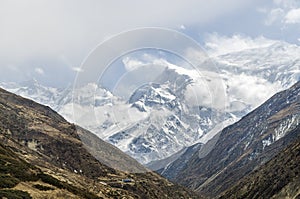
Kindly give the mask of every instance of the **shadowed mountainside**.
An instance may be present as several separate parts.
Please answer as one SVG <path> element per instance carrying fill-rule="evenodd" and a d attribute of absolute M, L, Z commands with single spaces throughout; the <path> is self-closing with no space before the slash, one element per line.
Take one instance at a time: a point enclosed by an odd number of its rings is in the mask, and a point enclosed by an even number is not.
<path fill-rule="evenodd" d="M 171 164 L 161 172 L 166 178 L 180 183 L 185 186 L 190 188 L 207 197 L 215 197 L 229 189 L 236 184 L 236 182 L 246 177 L 253 172 L 259 172 L 261 169 L 267 171 L 262 165 L 271 160 L 276 162 L 278 166 L 286 164 L 284 159 L 281 161 L 275 161 L 277 155 L 292 143 L 300 137 L 299 125 L 300 123 L 300 81 L 289 89 L 276 94 L 259 107 L 234 124 L 224 129 L 211 140 L 199 148 L 196 152 L 191 150 L 193 154 L 183 154 L 183 156 Z M 280 173 L 273 176 L 273 182 L 267 180 L 264 185 L 258 183 L 254 190 L 259 189 L 259 186 L 270 186 L 278 181 L 275 179 L 280 179 Z M 182 168 L 178 171 L 178 165 L 182 159 L 184 160 Z M 282 191 L 281 188 L 272 193 L 277 194 Z M 300 186 L 299 180 L 296 186 Z M 256 182 L 252 181 L 255 187 Z M 294 157 L 299 159 L 299 155 Z M 271 175 L 272 171 L 268 171 Z M 226 192 L 231 194 L 234 192 Z"/>
<path fill-rule="evenodd" d="M 299 164 L 300 160 L 300 139 L 298 139 L 260 168 L 256 170 L 248 176 L 238 182 L 231 188 L 223 194 L 220 198 L 224 199 L 231 198 L 239 198 L 243 199 L 250 198 L 248 199 L 257 198 L 300 198 L 300 168 Z M 295 131 L 300 131 L 300 125 Z"/>

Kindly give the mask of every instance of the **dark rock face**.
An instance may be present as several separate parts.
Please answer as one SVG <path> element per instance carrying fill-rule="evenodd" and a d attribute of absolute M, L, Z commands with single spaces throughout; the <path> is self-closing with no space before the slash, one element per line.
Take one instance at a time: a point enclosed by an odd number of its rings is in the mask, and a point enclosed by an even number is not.
<path fill-rule="evenodd" d="M 238 122 L 228 127 L 221 131 L 213 149 L 209 153 L 205 154 L 204 152 L 208 146 L 204 145 L 197 152 L 196 151 L 185 165 L 172 179 L 196 191 L 209 197 L 215 197 L 219 194 L 230 188 L 238 181 L 255 170 L 259 170 L 262 165 L 271 160 L 281 151 L 294 141 L 300 138 L 299 126 L 300 122 L 300 81 L 292 87 L 275 95 L 255 110 L 244 117 Z"/>

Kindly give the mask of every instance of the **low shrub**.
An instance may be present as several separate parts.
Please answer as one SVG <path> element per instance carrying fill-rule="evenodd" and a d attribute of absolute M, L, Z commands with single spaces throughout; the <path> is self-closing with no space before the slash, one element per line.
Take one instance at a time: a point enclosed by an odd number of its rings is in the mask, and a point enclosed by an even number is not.
<path fill-rule="evenodd" d="M 19 180 L 9 175 L 4 174 L 0 174 L 0 188 L 12 188 L 18 184 L 19 182 Z"/>
<path fill-rule="evenodd" d="M 33 185 L 33 187 L 39 190 L 44 191 L 53 190 L 55 189 L 51 187 L 38 184 L 34 184 L 36 185 Z"/>
<path fill-rule="evenodd" d="M 32 198 L 29 194 L 29 193 L 23 191 L 17 190 L 0 190 L 0 198 L 15 199 L 32 199 Z"/>

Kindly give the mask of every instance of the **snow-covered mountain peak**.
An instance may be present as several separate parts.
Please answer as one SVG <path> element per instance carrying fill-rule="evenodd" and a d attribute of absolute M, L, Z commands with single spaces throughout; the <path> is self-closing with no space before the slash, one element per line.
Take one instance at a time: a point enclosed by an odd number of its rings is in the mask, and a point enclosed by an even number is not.
<path fill-rule="evenodd" d="M 166 85 L 162 85 L 155 83 L 150 83 L 152 84 L 145 85 L 136 90 L 131 96 L 128 102 L 128 103 L 142 111 L 145 111 L 152 107 L 156 108 L 160 108 L 160 106 L 164 106 L 166 108 L 170 110 L 175 108 L 175 107 L 178 103 L 176 100 L 176 96 Z"/>

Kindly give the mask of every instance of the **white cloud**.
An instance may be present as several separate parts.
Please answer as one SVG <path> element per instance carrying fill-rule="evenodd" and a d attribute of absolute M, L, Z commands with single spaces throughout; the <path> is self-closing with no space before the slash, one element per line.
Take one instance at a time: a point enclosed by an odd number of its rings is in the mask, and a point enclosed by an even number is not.
<path fill-rule="evenodd" d="M 289 24 L 293 24 L 300 23 L 300 8 L 296 9 L 293 9 L 288 12 L 285 17 L 285 22 Z"/>
<path fill-rule="evenodd" d="M 40 75 L 44 75 L 44 70 L 42 68 L 38 67 L 34 69 L 35 72 Z"/>
<path fill-rule="evenodd" d="M 277 23 L 281 24 L 282 28 L 286 28 L 286 24 L 292 25 L 300 22 L 300 1 L 296 0 L 273 0 L 273 5 L 266 7 L 258 8 L 257 11 L 266 15 L 264 22 L 265 25 L 270 26 Z"/>
<path fill-rule="evenodd" d="M 227 31 L 236 25 L 237 31 L 240 31 L 238 24 L 232 22 L 232 16 L 242 16 L 247 7 L 247 18 L 251 14 L 255 14 L 252 9 L 261 6 L 261 1 L 257 0 L 228 0 L 224 1 L 216 0 L 207 1 L 203 0 L 172 1 L 172 7 L 169 2 L 156 0 L 150 1 L 142 1 L 138 0 L 124 1 L 110 0 L 112 1 L 96 0 L 76 1 L 76 4 L 71 0 L 47 0 L 41 1 L 29 0 L 25 1 L 9 0 L 1 0 L 0 13 L 0 53 L 1 57 L 0 62 L 0 68 L 2 71 L 12 65 L 19 69 L 24 69 L 24 65 L 28 65 L 38 62 L 37 65 L 52 62 L 51 64 L 47 64 L 47 75 L 50 74 L 48 69 L 67 65 L 65 71 L 70 72 L 70 70 L 81 71 L 78 67 L 72 66 L 80 66 L 82 62 L 93 48 L 105 39 L 121 32 L 137 28 L 146 27 L 161 27 L 179 30 L 188 34 L 197 40 L 201 40 L 197 34 L 199 29 L 201 34 L 206 31 L 211 31 L 215 26 L 221 34 Z M 281 8 L 285 10 L 295 8 L 295 2 L 291 0 L 275 0 L 276 6 L 271 9 Z M 250 30 L 251 34 L 259 33 L 265 30 L 255 29 L 256 21 L 246 31 Z M 276 13 L 268 20 L 271 24 L 276 18 Z M 61 59 L 61 55 L 67 57 L 67 62 Z M 126 41 L 123 45 L 127 45 L 131 41 Z M 176 42 L 176 47 L 180 48 Z M 13 73 L 12 77 L 17 76 Z M 150 39 L 145 37 L 141 39 Z M 253 20 L 257 20 L 255 16 Z M 33 71 L 31 66 L 30 71 Z"/>
<path fill-rule="evenodd" d="M 269 12 L 265 21 L 265 24 L 269 26 L 276 22 L 276 21 L 280 21 L 283 18 L 284 14 L 284 10 L 280 8 L 276 8 L 274 9 L 273 9 Z"/>
<path fill-rule="evenodd" d="M 149 1 L 131 0 L 133 1 L 121 1 L 113 0 L 109 1 L 99 0 L 76 1 L 76 3 L 70 0 L 49 0 L 41 1 L 29 0 L 25 1 L 9 0 L 1 0 L 0 13 L 0 53 L 2 56 L 0 66 L 9 65 L 15 65 L 22 68 L 21 63 L 27 63 L 35 59 L 51 60 L 58 59 L 62 55 L 68 57 L 73 65 L 80 65 L 81 61 L 88 55 L 89 51 L 105 39 L 115 34 L 135 28 L 144 27 L 164 27 L 178 29 L 178 24 L 185 24 L 186 26 L 195 25 L 199 26 L 208 23 L 229 13 L 237 11 L 252 2 L 252 0 L 231 0 L 225 1 L 213 0 L 209 1 L 201 0 L 173 1 L 170 7 L 170 2 L 157 0 Z"/>
<path fill-rule="evenodd" d="M 256 107 L 269 98 L 275 93 L 279 90 L 280 87 L 276 84 L 273 84 L 264 79 L 257 77 L 253 76 L 249 76 L 245 74 L 238 74 L 240 75 L 235 75 L 230 78 L 228 78 L 228 82 L 227 83 L 229 87 L 228 91 L 231 98 L 236 99 L 236 100 L 247 104 L 250 104 L 254 107 L 252 108 Z"/>
<path fill-rule="evenodd" d="M 233 37 L 221 36 L 217 34 L 215 32 L 214 34 L 210 34 L 207 38 L 205 42 L 205 48 L 206 48 L 209 55 L 216 56 L 233 52 L 236 52 L 248 49 L 258 48 L 262 47 L 266 47 L 271 45 L 275 43 L 276 41 L 268 39 L 265 38 L 261 36 L 262 37 L 252 38 L 247 36 L 243 36 L 238 34 L 231 36 Z"/>
<path fill-rule="evenodd" d="M 126 57 L 122 59 L 122 61 L 126 70 L 129 71 L 130 71 L 134 70 L 138 68 L 146 65 L 146 63 L 144 63 L 141 61 L 133 58 L 127 57 Z"/>

